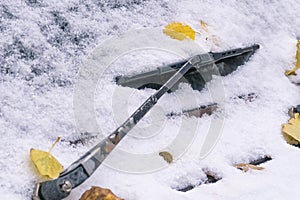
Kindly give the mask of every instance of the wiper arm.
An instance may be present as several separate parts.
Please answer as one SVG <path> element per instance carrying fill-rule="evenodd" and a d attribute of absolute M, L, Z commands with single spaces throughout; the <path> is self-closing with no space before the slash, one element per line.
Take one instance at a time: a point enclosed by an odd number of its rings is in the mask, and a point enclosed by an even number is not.
<path fill-rule="evenodd" d="M 202 61 L 199 56 L 194 56 L 185 63 L 163 86 L 146 100 L 124 123 L 111 134 L 95 146 L 80 158 L 68 167 L 65 171 L 61 173 L 59 177 L 53 180 L 42 182 L 38 184 L 33 197 L 34 200 L 60 200 L 66 198 L 71 192 L 75 188 L 81 184 L 91 176 L 101 164 L 104 160 L 116 146 L 133 127 L 143 118 L 164 94 L 172 88 L 189 69 L 196 64 Z"/>

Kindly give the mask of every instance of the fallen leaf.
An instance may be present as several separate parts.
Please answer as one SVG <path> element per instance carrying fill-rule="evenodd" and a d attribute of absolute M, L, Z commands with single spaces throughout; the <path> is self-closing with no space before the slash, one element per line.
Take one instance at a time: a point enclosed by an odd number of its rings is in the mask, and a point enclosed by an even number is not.
<path fill-rule="evenodd" d="M 294 115 L 289 121 L 289 123 L 285 124 L 283 124 L 282 129 L 282 130 L 284 137 L 289 144 L 299 144 L 300 142 L 300 118 L 299 113 L 294 113 Z"/>
<path fill-rule="evenodd" d="M 204 31 L 209 32 L 208 28 L 208 24 L 205 22 L 201 20 L 200 23 L 201 27 Z"/>
<path fill-rule="evenodd" d="M 206 43 L 211 43 L 211 44 L 213 48 L 218 48 L 216 47 L 220 46 L 220 41 L 221 41 L 219 37 L 213 33 L 216 32 L 205 22 L 202 20 L 201 19 L 200 24 L 201 28 L 199 32 L 203 39 L 204 37 L 206 41 Z"/>
<path fill-rule="evenodd" d="M 295 75 L 297 75 L 296 71 L 300 68 L 300 40 L 298 40 L 297 45 L 296 60 L 296 62 L 294 68 L 291 70 L 287 70 L 285 73 L 286 76 Z"/>
<path fill-rule="evenodd" d="M 185 25 L 179 22 L 173 22 L 164 27 L 163 33 L 164 31 L 164 33 L 174 39 L 180 40 L 184 40 L 186 38 L 190 38 L 191 40 L 195 40 L 195 35 L 196 31 L 192 29 L 189 25 Z"/>
<path fill-rule="evenodd" d="M 171 163 L 173 162 L 173 158 L 172 154 L 166 151 L 161 151 L 163 152 L 159 152 L 159 155 L 163 157 L 163 158 L 166 162 Z"/>
<path fill-rule="evenodd" d="M 40 174 L 48 177 L 54 179 L 52 178 L 57 178 L 62 170 L 63 172 L 63 167 L 57 160 L 52 154 L 51 156 L 51 151 L 55 145 L 60 139 L 60 137 L 59 136 L 48 152 L 42 151 L 43 150 L 38 150 L 31 148 L 30 153 L 30 157 L 37 169 Z"/>
<path fill-rule="evenodd" d="M 250 164 L 242 163 L 238 164 L 235 164 L 234 166 L 239 169 L 244 170 L 242 171 L 246 172 L 250 169 L 258 170 L 262 170 L 265 168 L 263 167 L 262 167 Z"/>
<path fill-rule="evenodd" d="M 92 187 L 92 188 L 84 192 L 81 197 L 80 200 L 124 200 L 118 197 L 109 189 L 93 186 Z"/>
<path fill-rule="evenodd" d="M 300 143 L 300 142 L 296 140 L 292 137 L 287 134 L 283 133 L 283 136 L 287 143 L 293 145 L 299 145 Z"/>

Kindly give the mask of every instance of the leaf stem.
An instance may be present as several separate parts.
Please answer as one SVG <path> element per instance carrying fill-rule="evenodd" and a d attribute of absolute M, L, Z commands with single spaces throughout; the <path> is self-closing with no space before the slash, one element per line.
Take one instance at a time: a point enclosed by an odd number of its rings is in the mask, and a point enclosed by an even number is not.
<path fill-rule="evenodd" d="M 52 145 L 49 151 L 48 150 L 49 155 L 50 153 L 54 147 L 59 141 L 61 139 L 60 135 Z"/>

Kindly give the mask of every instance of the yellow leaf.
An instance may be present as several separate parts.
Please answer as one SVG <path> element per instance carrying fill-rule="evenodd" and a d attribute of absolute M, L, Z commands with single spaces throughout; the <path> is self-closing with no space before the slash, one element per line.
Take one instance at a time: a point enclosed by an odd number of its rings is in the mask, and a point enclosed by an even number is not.
<path fill-rule="evenodd" d="M 175 22 L 171 23 L 166 26 L 165 27 L 163 31 L 164 33 L 174 39 L 180 40 L 184 40 L 185 38 L 189 38 L 192 40 L 196 39 L 195 38 L 195 35 L 196 31 L 192 29 L 189 25 L 185 25 L 179 22 Z"/>
<path fill-rule="evenodd" d="M 286 76 L 293 75 L 297 75 L 296 72 L 300 67 L 300 40 L 298 40 L 297 46 L 296 59 L 296 63 L 293 69 L 291 70 L 287 70 L 285 73 Z"/>
<path fill-rule="evenodd" d="M 55 145 L 60 139 L 60 137 L 59 136 L 48 152 L 43 151 L 41 150 L 37 150 L 32 148 L 30 151 L 30 157 L 33 162 L 35 165 L 38 171 L 41 175 L 47 176 L 50 178 L 57 178 L 62 170 L 63 172 L 63 167 L 51 153 L 50 153 L 53 148 Z"/>
<path fill-rule="evenodd" d="M 250 169 L 258 170 L 262 170 L 265 168 L 263 167 L 262 167 L 250 164 L 241 163 L 239 164 L 235 164 L 234 166 L 239 169 L 244 170 L 242 171 L 246 172 Z"/>
<path fill-rule="evenodd" d="M 284 137 L 289 144 L 299 144 L 300 142 L 300 118 L 299 113 L 295 113 L 293 118 L 290 119 L 288 124 L 283 124 L 282 129 L 282 130 Z"/>

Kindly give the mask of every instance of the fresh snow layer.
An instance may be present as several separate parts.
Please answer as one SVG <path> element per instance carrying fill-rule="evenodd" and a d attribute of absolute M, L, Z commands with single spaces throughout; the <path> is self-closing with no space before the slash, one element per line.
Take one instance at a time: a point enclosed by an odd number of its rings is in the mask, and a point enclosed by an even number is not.
<path fill-rule="evenodd" d="M 77 129 L 73 109 L 73 96 L 80 67 L 97 46 L 110 39 L 120 37 L 129 30 L 158 28 L 162 30 L 165 25 L 173 21 L 177 21 L 187 23 L 197 30 L 201 30 L 200 21 L 208 23 L 210 33 L 197 34 L 195 44 L 205 51 L 220 51 L 247 46 L 255 43 L 260 44 L 260 48 L 250 60 L 233 73 L 222 78 L 225 107 L 214 114 L 200 119 L 183 117 L 166 118 L 165 114 L 191 108 L 197 105 L 213 102 L 211 96 L 216 81 L 214 80 L 201 92 L 193 91 L 188 84 L 182 84 L 176 92 L 165 95 L 158 104 L 120 144 L 111 157 L 83 184 L 72 192 L 68 200 L 78 199 L 83 192 L 93 186 L 109 188 L 117 195 L 127 200 L 179 199 L 297 199 L 300 194 L 298 187 L 300 163 L 300 149 L 286 144 L 281 133 L 281 124 L 288 121 L 287 109 L 300 103 L 299 87 L 292 83 L 300 80 L 299 76 L 290 79 L 283 75 L 286 70 L 292 68 L 295 61 L 296 43 L 300 33 L 300 6 L 298 1 L 252 1 L 220 0 L 212 1 L 182 0 L 174 2 L 169 0 L 157 1 L 128 0 L 110 1 L 93 0 L 83 1 L 26 0 L 22 1 L 0 1 L 0 8 L 0 71 L 0 135 L 0 193 L 1 199 L 18 200 L 30 199 L 36 183 L 43 180 L 37 173 L 29 157 L 30 148 L 47 150 L 59 135 L 63 140 L 54 148 L 52 154 L 66 167 L 104 137 L 93 133 L 82 136 Z M 137 50 L 121 56 L 107 67 L 99 80 L 95 92 L 95 110 L 97 121 L 103 135 L 108 135 L 148 97 L 155 91 L 150 89 L 138 90 L 116 86 L 113 80 L 116 75 L 134 75 L 183 58 L 170 52 L 151 49 Z M 157 153 L 168 146 L 176 137 L 183 124 L 192 124 L 184 127 L 183 132 L 193 140 L 182 151 L 173 153 L 178 155 L 173 163 L 168 166 Z M 220 137 L 210 154 L 204 158 L 200 158 L 200 150 L 212 121 L 217 120 L 223 115 L 224 119 Z M 271 155 L 273 160 L 262 165 L 266 170 L 244 173 L 234 168 L 234 164 L 253 160 L 265 155 Z M 208 170 L 223 178 L 217 183 L 199 186 L 185 193 L 174 190 L 190 184 L 198 184 L 205 179 L 204 170 Z M 162 167 L 152 170 L 142 160 L 149 154 L 160 163 Z M 258 97 L 252 103 L 234 97 L 254 92 Z M 70 145 L 70 141 L 74 141 L 83 136 L 87 138 L 84 143 Z M 164 39 L 155 42 L 161 43 L 170 39 L 161 32 L 157 34 Z M 126 95 L 114 97 L 116 89 Z M 137 37 L 137 43 L 144 43 L 149 37 L 142 40 Z M 139 160 L 131 160 L 131 155 L 138 155 Z M 186 49 L 186 56 L 196 53 Z M 189 40 L 180 43 L 189 44 Z M 121 157 L 115 156 L 120 152 Z"/>

